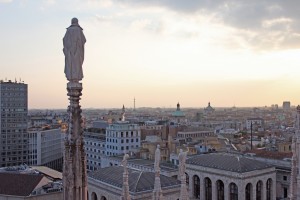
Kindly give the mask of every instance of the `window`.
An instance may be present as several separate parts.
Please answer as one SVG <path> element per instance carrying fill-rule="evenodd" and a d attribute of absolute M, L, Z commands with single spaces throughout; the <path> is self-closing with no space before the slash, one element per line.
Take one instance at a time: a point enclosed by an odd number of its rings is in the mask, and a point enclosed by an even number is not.
<path fill-rule="evenodd" d="M 205 178 L 205 200 L 212 200 L 212 183 L 210 179 L 209 178 Z"/>
<path fill-rule="evenodd" d="M 200 178 L 196 175 L 193 176 L 194 190 L 194 197 L 198 199 L 200 198 Z"/>
<path fill-rule="evenodd" d="M 286 181 L 287 181 L 287 176 L 283 176 L 283 180 Z"/>
<path fill-rule="evenodd" d="M 231 183 L 230 186 L 230 200 L 238 200 L 238 188 L 236 184 L 235 183 Z"/>
<path fill-rule="evenodd" d="M 282 197 L 287 198 L 288 196 L 288 190 L 285 186 L 283 189 L 284 189 L 284 196 Z"/>
<path fill-rule="evenodd" d="M 262 194 L 262 181 L 258 181 L 256 187 L 256 200 L 261 200 Z"/>
<path fill-rule="evenodd" d="M 224 200 L 224 183 L 220 180 L 218 180 L 217 183 L 217 200 Z"/>

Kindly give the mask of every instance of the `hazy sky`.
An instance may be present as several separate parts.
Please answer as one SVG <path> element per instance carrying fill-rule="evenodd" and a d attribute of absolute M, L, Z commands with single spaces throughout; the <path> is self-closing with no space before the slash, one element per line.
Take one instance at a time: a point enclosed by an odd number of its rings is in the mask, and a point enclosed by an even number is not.
<path fill-rule="evenodd" d="M 283 100 L 290 100 L 293 105 L 300 104 L 300 0 L 253 0 L 249 1 L 235 0 L 43 0 L 0 0 L 0 59 L 1 79 L 23 79 L 29 86 L 29 108 L 66 108 L 68 103 L 66 92 L 66 79 L 64 73 L 64 60 L 62 39 L 72 17 L 77 17 L 87 39 L 85 53 L 82 108 L 122 107 L 123 103 L 127 107 L 133 107 L 133 99 L 135 96 L 137 107 L 147 106 L 156 107 L 176 107 L 178 100 L 182 107 L 205 107 L 209 100 L 213 106 L 261 106 L 275 104 L 281 105 Z"/>

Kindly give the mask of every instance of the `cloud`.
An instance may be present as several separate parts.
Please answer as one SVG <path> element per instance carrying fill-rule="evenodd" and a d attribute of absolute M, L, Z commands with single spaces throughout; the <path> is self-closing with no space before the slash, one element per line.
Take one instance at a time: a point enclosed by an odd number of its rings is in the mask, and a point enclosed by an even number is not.
<path fill-rule="evenodd" d="M 0 3 L 10 3 L 14 0 L 0 0 Z"/>
<path fill-rule="evenodd" d="M 233 0 L 190 0 L 186 1 L 178 0 L 115 0 L 115 2 L 131 6 L 146 7 L 162 7 L 167 9 L 176 13 L 182 14 L 183 17 L 192 16 L 202 16 L 200 15 L 212 16 L 214 20 L 225 25 L 236 29 L 236 36 L 243 38 L 244 41 L 254 48 L 267 49 L 290 48 L 300 48 L 299 32 L 300 30 L 300 14 L 299 9 L 300 5 L 300 1 L 292 0 L 253 0 L 249 1 Z M 251 32 L 251 37 L 247 34 L 242 34 L 246 32 Z M 181 31 L 184 35 L 185 30 Z"/>

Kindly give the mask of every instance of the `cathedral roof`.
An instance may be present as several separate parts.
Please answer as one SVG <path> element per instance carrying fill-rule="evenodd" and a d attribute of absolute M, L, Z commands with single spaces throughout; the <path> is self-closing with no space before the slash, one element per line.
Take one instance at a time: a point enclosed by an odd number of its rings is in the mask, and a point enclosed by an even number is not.
<path fill-rule="evenodd" d="M 223 153 L 212 153 L 208 154 L 203 154 L 194 156 L 188 159 L 187 160 L 187 164 L 200 166 L 204 167 L 217 169 L 227 171 L 239 173 L 249 172 L 251 171 L 260 170 L 268 168 L 271 168 L 272 166 L 263 162 L 257 161 L 240 155 L 236 155 Z"/>
<path fill-rule="evenodd" d="M 131 169 L 128 169 L 129 177 L 128 181 L 129 185 L 129 191 L 134 193 L 139 192 L 148 191 L 152 191 L 154 188 L 155 173 L 153 172 L 148 172 Z M 123 182 L 123 172 L 124 168 L 121 166 L 113 166 L 109 167 L 103 168 L 89 173 L 88 176 L 89 177 L 108 184 L 115 186 L 119 188 L 122 188 Z M 180 187 L 180 181 L 177 180 L 173 178 L 162 175 L 160 175 L 160 177 L 161 185 L 162 189 L 169 187 Z"/>

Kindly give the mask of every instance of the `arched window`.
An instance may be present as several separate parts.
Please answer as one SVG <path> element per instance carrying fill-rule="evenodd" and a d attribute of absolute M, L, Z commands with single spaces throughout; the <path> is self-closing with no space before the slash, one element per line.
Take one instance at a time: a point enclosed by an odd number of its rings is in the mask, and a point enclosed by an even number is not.
<path fill-rule="evenodd" d="M 253 184 L 249 183 L 246 185 L 245 192 L 245 200 L 251 200 L 252 194 L 252 185 Z"/>
<path fill-rule="evenodd" d="M 234 183 L 230 183 L 229 189 L 231 190 L 229 192 L 230 198 L 229 200 L 238 200 L 238 188 L 236 184 Z"/>
<path fill-rule="evenodd" d="M 212 184 L 211 180 L 207 177 L 204 179 L 205 183 L 205 200 L 212 200 Z"/>
<path fill-rule="evenodd" d="M 271 200 L 272 194 L 272 179 L 268 179 L 266 185 L 266 200 Z"/>
<path fill-rule="evenodd" d="M 100 200 L 106 200 L 108 199 L 104 196 L 102 196 Z"/>
<path fill-rule="evenodd" d="M 186 172 L 185 174 L 186 176 L 186 184 L 188 188 L 189 186 L 189 176 Z"/>
<path fill-rule="evenodd" d="M 196 175 L 193 176 L 194 190 L 194 197 L 198 199 L 200 199 L 200 180 L 198 176 Z"/>
<path fill-rule="evenodd" d="M 262 198 L 262 181 L 258 181 L 256 185 L 256 200 L 261 200 Z"/>
<path fill-rule="evenodd" d="M 223 181 L 219 180 L 216 182 L 217 186 L 217 200 L 224 200 L 224 185 Z M 213 192 L 215 192 L 214 190 Z"/>
<path fill-rule="evenodd" d="M 97 196 L 95 192 L 93 192 L 91 196 L 92 198 L 92 200 L 98 200 Z"/>

